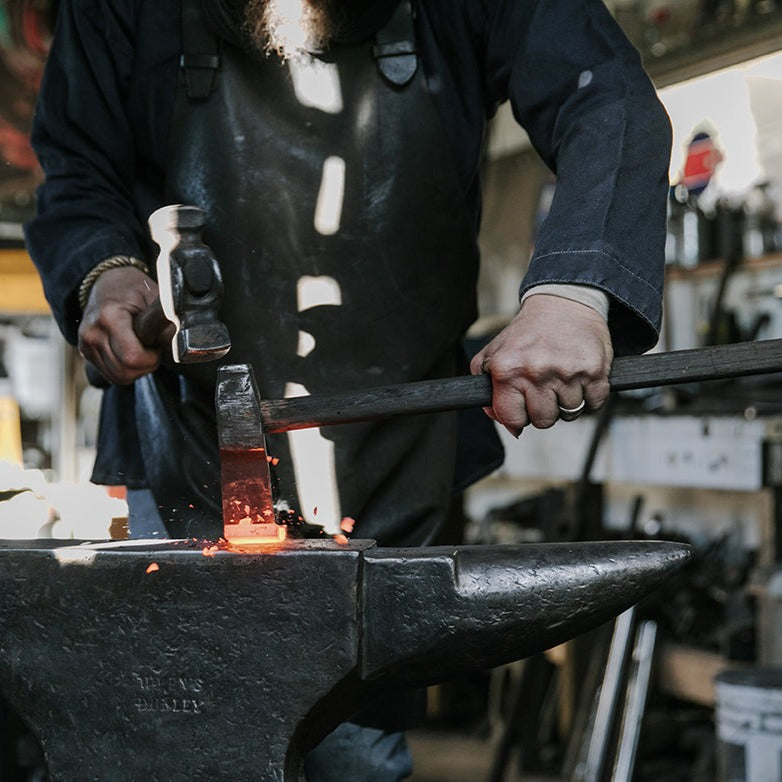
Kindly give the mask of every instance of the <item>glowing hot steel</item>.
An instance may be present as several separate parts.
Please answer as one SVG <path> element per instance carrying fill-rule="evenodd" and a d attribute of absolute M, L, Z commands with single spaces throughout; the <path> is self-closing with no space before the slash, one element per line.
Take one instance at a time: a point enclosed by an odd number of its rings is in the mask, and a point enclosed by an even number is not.
<path fill-rule="evenodd" d="M 250 449 L 221 449 L 221 463 L 223 494 L 224 537 L 233 544 L 251 544 L 278 543 L 286 539 L 287 532 L 285 526 L 277 524 L 271 499 L 271 487 L 267 469 L 258 469 L 258 465 L 271 460 L 263 447 Z"/>
<path fill-rule="evenodd" d="M 211 543 L 202 547 L 202 555 L 205 557 L 215 557 L 219 551 L 242 554 L 262 553 L 267 554 L 283 547 L 285 540 L 285 527 L 282 528 L 283 534 L 280 539 L 244 538 L 227 540 L 223 538 L 219 539 L 216 543 Z"/>

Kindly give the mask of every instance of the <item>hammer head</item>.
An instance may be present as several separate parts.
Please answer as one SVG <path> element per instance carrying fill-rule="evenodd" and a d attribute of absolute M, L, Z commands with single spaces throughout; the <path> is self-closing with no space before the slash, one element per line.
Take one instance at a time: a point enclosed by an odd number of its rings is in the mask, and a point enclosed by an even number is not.
<path fill-rule="evenodd" d="M 172 356 L 177 363 L 191 363 L 215 360 L 225 355 L 231 346 L 227 328 L 217 317 L 222 298 L 223 286 L 219 266 L 211 249 L 203 243 L 201 236 L 206 220 L 205 212 L 198 207 L 187 205 L 169 205 L 156 210 L 148 219 L 152 239 L 161 247 L 157 262 L 157 274 L 160 298 L 163 312 L 176 329 L 171 345 Z"/>
<path fill-rule="evenodd" d="M 277 541 L 285 538 L 286 530 L 284 526 L 276 524 L 272 494 L 270 468 L 266 448 L 259 394 L 252 367 L 248 364 L 222 366 L 218 368 L 215 402 L 218 437 L 221 465 L 221 479 L 224 537 L 232 543 Z"/>

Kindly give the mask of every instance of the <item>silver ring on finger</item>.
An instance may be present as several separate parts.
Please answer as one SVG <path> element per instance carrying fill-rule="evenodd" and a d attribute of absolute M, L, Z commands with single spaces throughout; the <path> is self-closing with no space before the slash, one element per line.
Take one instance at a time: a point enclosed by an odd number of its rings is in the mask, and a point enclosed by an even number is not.
<path fill-rule="evenodd" d="M 585 399 L 582 399 L 581 403 L 576 408 L 566 408 L 559 406 L 560 419 L 564 421 L 572 421 L 577 419 L 581 415 L 585 408 L 586 404 Z"/>

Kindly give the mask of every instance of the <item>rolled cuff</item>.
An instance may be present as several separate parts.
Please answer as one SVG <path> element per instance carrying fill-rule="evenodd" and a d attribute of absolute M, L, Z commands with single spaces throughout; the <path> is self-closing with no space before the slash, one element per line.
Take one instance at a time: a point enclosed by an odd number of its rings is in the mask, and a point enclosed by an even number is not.
<path fill-rule="evenodd" d="M 608 297 L 609 303 L 607 320 L 613 343 L 615 354 L 622 355 L 641 353 L 651 348 L 657 343 L 662 315 L 662 288 L 656 287 L 611 253 L 601 249 L 588 250 L 569 250 L 555 251 L 533 256 L 519 292 L 522 298 L 531 288 L 545 284 L 584 285 L 603 291 Z"/>
<path fill-rule="evenodd" d="M 528 290 L 521 298 L 521 305 L 531 296 L 539 294 L 551 295 L 577 302 L 589 307 L 597 312 L 607 321 L 609 308 L 609 300 L 607 295 L 602 291 L 590 286 L 571 284 L 542 284 Z"/>

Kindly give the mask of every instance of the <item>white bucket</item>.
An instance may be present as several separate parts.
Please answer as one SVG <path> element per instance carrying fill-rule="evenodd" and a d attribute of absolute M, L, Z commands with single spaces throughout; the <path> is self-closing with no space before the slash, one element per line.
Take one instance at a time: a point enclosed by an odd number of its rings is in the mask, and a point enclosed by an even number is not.
<path fill-rule="evenodd" d="M 782 782 L 782 668 L 752 668 L 754 669 L 727 671 L 715 676 L 718 775 L 719 782 Z"/>

